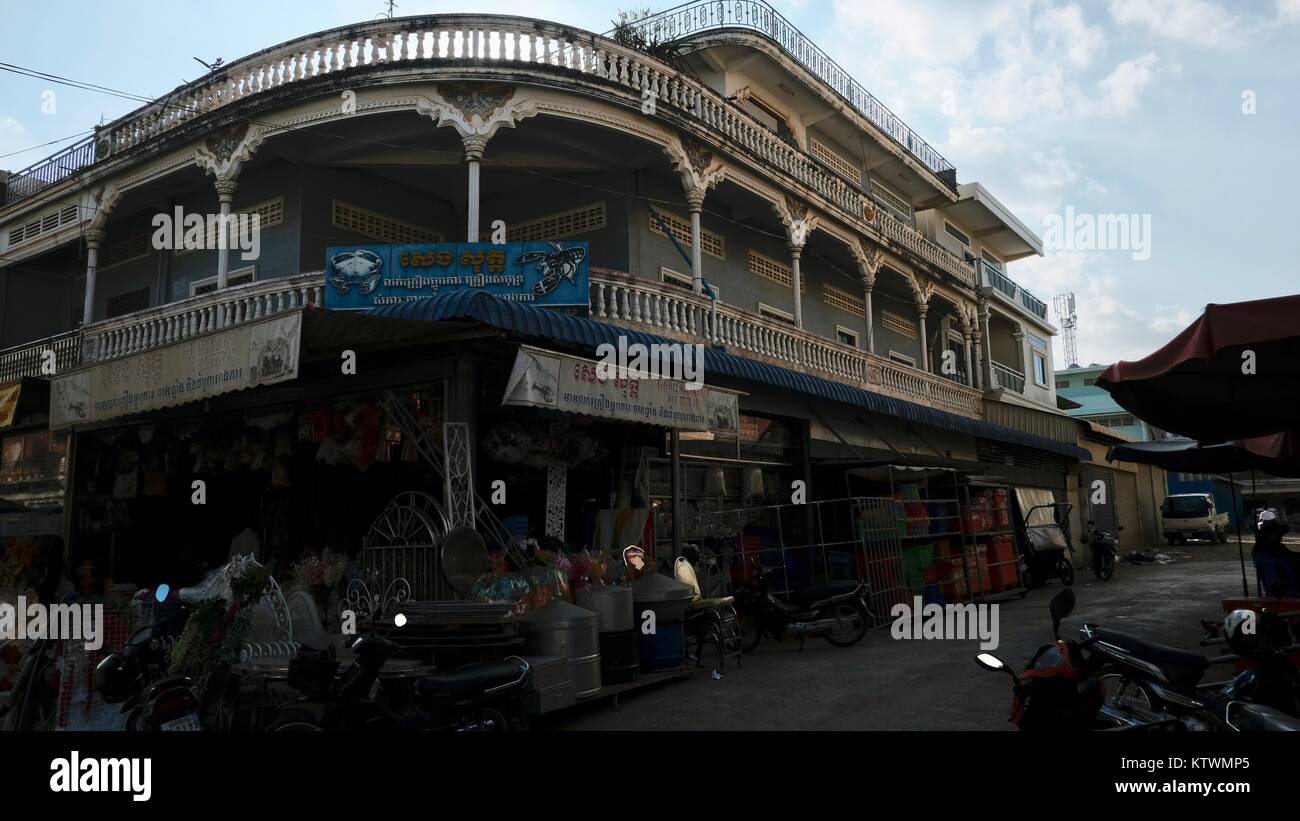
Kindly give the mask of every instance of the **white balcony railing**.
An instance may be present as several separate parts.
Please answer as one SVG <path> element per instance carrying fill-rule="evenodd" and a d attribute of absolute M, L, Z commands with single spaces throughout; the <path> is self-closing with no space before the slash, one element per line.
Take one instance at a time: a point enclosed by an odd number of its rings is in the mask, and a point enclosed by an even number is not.
<path fill-rule="evenodd" d="M 141 352 L 209 332 L 235 326 L 280 312 L 311 305 L 320 306 L 324 281 L 322 272 L 315 272 L 289 277 L 268 279 L 229 288 L 88 325 L 83 330 L 83 359 L 88 362 L 102 361 Z"/>
<path fill-rule="evenodd" d="M 591 318 L 640 326 L 648 331 L 691 341 L 719 343 L 729 349 L 827 378 L 975 418 L 983 417 L 981 392 L 936 375 L 908 367 L 783 323 L 721 304 L 716 307 L 716 332 L 713 319 L 715 312 L 709 299 L 680 288 L 606 270 L 592 270 L 590 308 Z"/>
<path fill-rule="evenodd" d="M 683 289 L 607 269 L 593 269 L 590 279 L 590 317 L 603 321 L 637 326 L 653 333 L 694 342 L 715 342 L 747 356 L 975 418 L 984 416 L 981 392 L 943 377 L 899 364 L 790 325 L 721 304 L 715 307 L 708 299 Z M 325 279 L 320 271 L 281 278 L 269 279 L 195 297 L 89 325 L 83 329 L 82 361 L 89 363 L 130 355 L 308 305 L 321 306 Z"/>

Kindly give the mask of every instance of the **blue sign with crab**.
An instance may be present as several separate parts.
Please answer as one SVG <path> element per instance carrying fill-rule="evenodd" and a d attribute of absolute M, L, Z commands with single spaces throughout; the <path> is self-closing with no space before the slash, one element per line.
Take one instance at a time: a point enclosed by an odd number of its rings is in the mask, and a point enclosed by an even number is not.
<path fill-rule="evenodd" d="M 328 308 L 357 309 L 418 299 L 458 290 L 483 290 L 498 298 L 544 306 L 588 306 L 589 248 L 587 242 L 550 242 L 406 244 L 330 246 L 326 250 L 324 307 Z"/>

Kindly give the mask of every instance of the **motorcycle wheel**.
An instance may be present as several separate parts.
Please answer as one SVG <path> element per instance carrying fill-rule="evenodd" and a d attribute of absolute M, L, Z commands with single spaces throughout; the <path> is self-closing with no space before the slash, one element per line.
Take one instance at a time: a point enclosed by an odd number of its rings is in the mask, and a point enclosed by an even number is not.
<path fill-rule="evenodd" d="M 840 604 L 833 609 L 830 616 L 836 619 L 840 624 L 825 636 L 826 640 L 834 646 L 843 647 L 850 647 L 860 642 L 865 636 L 868 628 L 866 614 L 858 607 L 852 605 Z M 837 630 L 843 625 L 844 631 L 837 634 Z"/>
<path fill-rule="evenodd" d="M 301 719 L 287 719 L 282 721 L 278 721 L 273 723 L 267 727 L 267 732 L 318 732 L 323 731 L 321 727 L 309 721 Z"/>
<path fill-rule="evenodd" d="M 1113 575 L 1115 563 L 1115 556 L 1108 552 L 1102 556 L 1099 569 L 1097 576 L 1101 581 L 1109 581 Z"/>
<path fill-rule="evenodd" d="M 475 731 L 480 732 L 506 732 L 510 730 L 510 724 L 505 714 L 492 708 L 484 708 L 479 711 L 475 721 L 476 726 Z"/>
<path fill-rule="evenodd" d="M 1072 586 L 1074 579 L 1074 571 L 1072 563 L 1067 558 L 1063 557 L 1058 561 L 1056 569 L 1057 575 L 1066 587 Z"/>
<path fill-rule="evenodd" d="M 751 653 L 760 643 L 762 636 L 756 620 L 749 613 L 741 613 L 738 618 L 738 629 L 742 652 L 746 654 Z"/>

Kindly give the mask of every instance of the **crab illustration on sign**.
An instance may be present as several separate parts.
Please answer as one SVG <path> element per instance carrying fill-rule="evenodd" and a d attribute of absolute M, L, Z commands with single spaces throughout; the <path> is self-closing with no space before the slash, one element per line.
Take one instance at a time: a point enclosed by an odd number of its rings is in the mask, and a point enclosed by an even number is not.
<path fill-rule="evenodd" d="M 327 275 L 329 283 L 341 294 L 346 294 L 355 287 L 363 294 L 371 294 L 380 282 L 383 265 L 383 259 L 373 252 L 365 249 L 356 249 L 335 254 L 329 261 Z"/>
<path fill-rule="evenodd" d="M 542 279 L 533 285 L 533 293 L 540 297 L 553 292 L 563 278 L 571 283 L 575 283 L 575 276 L 587 252 L 585 248 L 579 247 L 564 248 L 559 242 L 550 242 L 551 250 L 529 251 L 519 255 L 515 261 L 518 265 L 535 262 Z"/>

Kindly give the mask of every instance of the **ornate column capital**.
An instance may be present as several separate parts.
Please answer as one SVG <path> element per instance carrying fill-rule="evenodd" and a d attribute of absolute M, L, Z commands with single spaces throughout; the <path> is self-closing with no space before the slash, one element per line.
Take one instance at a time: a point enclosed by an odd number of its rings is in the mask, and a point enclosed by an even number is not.
<path fill-rule="evenodd" d="M 705 198 L 705 192 L 699 189 L 688 189 L 686 192 L 686 197 L 689 210 L 693 212 L 702 211 Z"/>
<path fill-rule="evenodd" d="M 858 265 L 863 286 L 867 290 L 873 289 L 879 271 L 883 264 L 884 256 L 883 249 L 859 237 L 855 242 L 849 244 L 848 249 Z"/>
<path fill-rule="evenodd" d="M 817 227 L 817 218 L 807 204 L 788 195 L 784 195 L 781 199 L 773 203 L 773 208 L 782 222 L 786 229 L 788 244 L 797 245 L 800 249 L 805 245 L 809 233 Z"/>
<path fill-rule="evenodd" d="M 91 194 L 91 210 L 93 214 L 88 227 L 92 230 L 103 229 L 109 216 L 121 198 L 121 189 L 115 185 L 108 185 L 98 189 Z"/>
<path fill-rule="evenodd" d="M 724 165 L 705 144 L 689 137 L 678 136 L 676 141 L 671 141 L 663 146 L 663 151 L 679 175 L 689 203 L 695 208 L 695 203 L 698 199 L 700 209 L 708 190 L 724 179 L 726 174 Z"/>
<path fill-rule="evenodd" d="M 88 248 L 93 249 L 98 249 L 106 239 L 107 233 L 104 229 L 91 228 L 83 232 L 83 237 Z"/>
<path fill-rule="evenodd" d="M 499 84 L 480 84 L 442 83 L 433 88 L 432 95 L 435 99 L 423 98 L 416 103 L 416 111 L 433 119 L 438 127 L 449 126 L 454 127 L 461 137 L 467 160 L 481 160 L 488 140 L 502 127 L 514 127 L 518 121 L 538 114 L 534 100 L 515 100 L 515 86 Z"/>
<path fill-rule="evenodd" d="M 792 241 L 788 241 L 786 244 L 787 249 L 793 258 L 797 258 L 801 257 L 802 250 L 804 246 L 803 243 L 796 243 Z"/>
<path fill-rule="evenodd" d="M 220 201 L 228 203 L 232 201 L 239 188 L 239 183 L 234 180 L 218 180 L 213 184 Z"/>
<path fill-rule="evenodd" d="M 249 124 L 240 122 L 206 136 L 201 144 L 195 151 L 194 162 L 208 174 L 216 177 L 218 181 L 234 181 L 242 169 L 243 163 L 249 160 L 263 141 L 263 131 L 250 129 Z"/>

